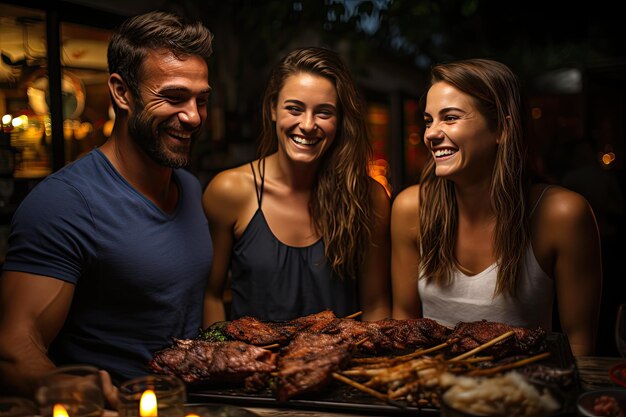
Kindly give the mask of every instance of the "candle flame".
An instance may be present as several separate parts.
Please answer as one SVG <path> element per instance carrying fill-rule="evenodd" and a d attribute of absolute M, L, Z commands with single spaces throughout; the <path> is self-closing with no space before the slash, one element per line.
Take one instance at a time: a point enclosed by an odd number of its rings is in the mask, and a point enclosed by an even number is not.
<path fill-rule="evenodd" d="M 201 417 L 197 414 L 193 413 L 189 413 L 184 416 L 186 417 Z"/>
<path fill-rule="evenodd" d="M 140 417 L 158 417 L 157 406 L 157 401 L 155 393 L 153 390 L 145 390 L 141 397 L 139 409 L 140 413 Z"/>
<path fill-rule="evenodd" d="M 54 404 L 53 409 L 53 417 L 69 417 L 68 413 L 64 406 L 60 404 Z"/>

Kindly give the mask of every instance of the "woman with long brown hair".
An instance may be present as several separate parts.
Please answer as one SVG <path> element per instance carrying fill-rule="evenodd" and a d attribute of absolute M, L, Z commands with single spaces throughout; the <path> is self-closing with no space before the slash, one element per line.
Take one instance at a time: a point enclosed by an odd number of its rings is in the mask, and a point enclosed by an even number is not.
<path fill-rule="evenodd" d="M 370 150 L 364 107 L 349 71 L 337 54 L 325 48 L 302 48 L 287 54 L 271 75 L 262 104 L 263 125 L 258 159 L 250 163 L 218 174 L 207 187 L 203 200 L 214 244 L 214 259 L 205 300 L 205 325 L 225 318 L 222 295 L 230 269 L 232 297 L 231 319 L 247 315 L 266 320 L 284 320 L 329 309 L 340 315 L 348 315 L 362 309 L 364 320 L 380 319 L 389 316 L 389 231 L 390 203 L 384 188 L 367 176 Z"/>
<path fill-rule="evenodd" d="M 567 334 L 574 354 L 585 355 L 594 351 L 601 290 L 601 261 L 598 231 L 593 212 L 583 197 L 562 187 L 531 183 L 528 169 L 523 100 L 518 79 L 506 65 L 492 60 L 473 59 L 438 65 L 431 70 L 431 83 L 426 96 L 424 116 L 425 127 L 424 142 L 432 156 L 423 169 L 420 183 L 406 189 L 397 196 L 392 209 L 392 255 L 393 317 L 398 318 L 425 316 L 451 326 L 458 322 L 486 319 L 518 326 L 552 328 L 553 301 L 556 295 L 562 330 Z"/>

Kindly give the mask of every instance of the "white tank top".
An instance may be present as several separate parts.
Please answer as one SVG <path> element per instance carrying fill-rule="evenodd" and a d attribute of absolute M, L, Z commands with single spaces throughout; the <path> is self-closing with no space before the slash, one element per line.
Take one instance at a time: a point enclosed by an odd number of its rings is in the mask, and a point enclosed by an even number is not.
<path fill-rule="evenodd" d="M 473 276 L 468 276 L 455 268 L 452 272 L 452 283 L 448 286 L 442 287 L 434 283 L 428 284 L 426 279 L 417 280 L 422 307 L 423 317 L 431 318 L 444 325 L 452 327 L 461 321 L 466 322 L 483 320 L 502 322 L 510 325 L 535 328 L 539 326 L 546 331 L 552 331 L 552 316 L 554 297 L 554 282 L 542 269 L 535 257 L 531 244 L 529 243 L 524 259 L 516 297 L 512 298 L 507 294 L 500 294 L 494 297 L 498 268 L 497 264 L 492 265 L 483 271 Z M 531 213 L 533 212 L 543 195 L 544 189 Z"/>
<path fill-rule="evenodd" d="M 498 269 L 496 263 L 482 272 L 473 276 L 467 276 L 455 268 L 451 285 L 447 287 L 441 287 L 433 283 L 427 284 L 426 279 L 419 279 L 418 285 L 422 306 L 423 316 L 435 320 L 441 324 L 452 327 L 461 321 L 466 322 L 483 320 L 502 322 L 510 325 L 535 328 L 539 326 L 546 331 L 552 331 L 552 314 L 554 295 L 554 282 L 541 268 L 534 255 L 530 244 L 525 257 L 516 299 L 502 293 L 493 298 Z"/>

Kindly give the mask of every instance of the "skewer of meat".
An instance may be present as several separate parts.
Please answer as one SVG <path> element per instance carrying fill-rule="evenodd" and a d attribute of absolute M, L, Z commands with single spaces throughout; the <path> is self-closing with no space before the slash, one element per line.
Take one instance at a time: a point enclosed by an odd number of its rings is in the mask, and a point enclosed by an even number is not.
<path fill-rule="evenodd" d="M 507 332 L 513 332 L 513 337 L 495 344 L 485 351 L 485 354 L 491 355 L 498 358 L 519 354 L 523 354 L 532 355 L 546 350 L 546 332 L 540 328 L 532 329 L 521 327 L 517 327 L 497 322 L 491 322 L 483 320 L 472 322 L 461 322 L 457 324 L 449 336 L 448 341 L 451 347 L 450 352 L 453 354 L 461 354 L 472 350 Z"/>
<path fill-rule="evenodd" d="M 173 375 L 178 377 L 187 383 L 214 381 L 240 382 L 256 373 L 269 373 L 276 370 L 277 355 L 270 351 L 238 341 L 216 342 L 209 342 L 197 340 L 182 340 L 174 339 L 174 346 L 155 353 L 149 365 L 154 372 L 159 373 Z"/>
<path fill-rule="evenodd" d="M 241 317 L 226 324 L 223 329 L 224 334 L 234 340 L 239 340 L 251 344 L 259 346 L 278 344 L 285 345 L 297 334 L 304 331 L 309 328 L 319 326 L 324 327 L 337 318 L 333 312 L 328 309 L 319 313 L 297 318 L 293 320 L 282 322 L 265 322 L 249 316 Z"/>
<path fill-rule="evenodd" d="M 306 392 L 315 391 L 327 385 L 332 379 L 332 374 L 348 365 L 351 357 L 350 350 L 352 346 L 340 337 L 335 335 L 323 334 L 301 333 L 295 337 L 289 345 L 282 351 L 278 361 L 278 372 L 276 380 L 276 397 L 279 401 L 283 401 Z"/>

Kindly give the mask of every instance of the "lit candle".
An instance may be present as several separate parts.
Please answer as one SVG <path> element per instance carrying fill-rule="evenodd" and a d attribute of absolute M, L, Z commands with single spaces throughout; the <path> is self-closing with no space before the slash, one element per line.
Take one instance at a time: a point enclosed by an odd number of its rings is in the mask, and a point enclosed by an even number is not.
<path fill-rule="evenodd" d="M 60 404 L 54 404 L 53 409 L 53 417 L 69 417 L 68 413 L 64 406 Z"/>
<path fill-rule="evenodd" d="M 158 417 L 158 408 L 156 396 L 154 390 L 146 390 L 142 395 L 140 401 L 139 409 L 140 413 L 140 417 Z"/>
<path fill-rule="evenodd" d="M 197 414 L 193 413 L 189 413 L 184 416 L 186 417 L 201 417 Z"/>

